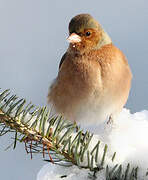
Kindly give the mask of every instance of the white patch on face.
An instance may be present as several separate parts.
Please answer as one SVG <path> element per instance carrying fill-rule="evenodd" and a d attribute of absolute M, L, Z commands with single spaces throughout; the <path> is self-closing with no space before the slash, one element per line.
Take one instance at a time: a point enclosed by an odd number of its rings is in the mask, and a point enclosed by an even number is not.
<path fill-rule="evenodd" d="M 72 33 L 67 39 L 69 42 L 73 44 L 74 43 L 82 42 L 81 41 L 81 37 L 78 35 L 74 33 Z M 75 46 L 76 45 L 72 46 L 75 47 Z"/>

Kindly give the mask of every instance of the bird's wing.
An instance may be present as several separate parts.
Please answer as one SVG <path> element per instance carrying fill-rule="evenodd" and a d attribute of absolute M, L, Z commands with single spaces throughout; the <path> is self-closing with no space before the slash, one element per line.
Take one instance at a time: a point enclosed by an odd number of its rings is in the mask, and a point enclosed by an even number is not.
<path fill-rule="evenodd" d="M 59 70 L 62 64 L 66 58 L 67 52 L 62 56 L 59 66 Z"/>

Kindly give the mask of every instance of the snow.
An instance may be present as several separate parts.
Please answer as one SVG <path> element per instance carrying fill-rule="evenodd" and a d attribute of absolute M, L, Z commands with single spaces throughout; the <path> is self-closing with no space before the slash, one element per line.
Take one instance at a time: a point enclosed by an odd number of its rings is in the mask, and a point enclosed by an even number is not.
<path fill-rule="evenodd" d="M 88 129 L 91 131 L 95 132 L 93 139 L 89 148 L 90 149 L 96 145 L 97 141 L 95 140 L 101 140 L 103 144 L 107 144 L 110 152 L 107 156 L 106 163 L 112 166 L 116 164 L 121 164 L 127 166 L 127 163 L 131 163 L 132 167 L 139 167 L 138 174 L 138 179 L 142 180 L 143 178 L 144 180 L 148 179 L 145 175 L 147 171 L 148 167 L 148 157 L 147 159 L 148 151 L 148 141 L 147 143 L 148 135 L 148 111 L 146 110 L 132 114 L 128 109 L 123 109 L 118 118 L 111 124 L 107 124 L 105 123 L 101 125 L 95 126 L 83 126 L 84 129 Z M 37 175 L 37 180 L 59 180 L 63 179 L 65 180 L 88 179 L 88 175 L 90 171 L 87 169 L 80 169 L 76 166 L 69 167 L 65 167 L 49 163 L 42 167 L 42 168 Z M 97 174 L 97 178 L 100 180 L 105 180 L 105 174 L 104 169 Z M 115 159 L 114 164 L 110 161 L 112 152 L 116 152 L 116 156 Z M 102 153 L 104 146 L 102 145 Z"/>
<path fill-rule="evenodd" d="M 50 164 L 51 163 L 44 165 L 42 169 L 39 172 L 37 176 L 37 180 L 63 180 L 61 179 L 68 180 L 84 180 L 88 179 L 89 174 L 89 170 L 87 169 L 83 169 L 76 167 L 78 166 L 66 167 Z M 99 180 L 105 180 L 105 175 L 103 170 L 99 175 L 99 177 L 98 175 Z"/>

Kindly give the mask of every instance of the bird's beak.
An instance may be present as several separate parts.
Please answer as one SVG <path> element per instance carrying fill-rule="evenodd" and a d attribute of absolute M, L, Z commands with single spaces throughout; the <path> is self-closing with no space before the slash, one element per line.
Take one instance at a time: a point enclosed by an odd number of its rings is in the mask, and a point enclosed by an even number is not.
<path fill-rule="evenodd" d="M 72 33 L 67 39 L 69 43 L 73 43 L 71 44 L 81 42 L 81 37 L 75 33 Z"/>

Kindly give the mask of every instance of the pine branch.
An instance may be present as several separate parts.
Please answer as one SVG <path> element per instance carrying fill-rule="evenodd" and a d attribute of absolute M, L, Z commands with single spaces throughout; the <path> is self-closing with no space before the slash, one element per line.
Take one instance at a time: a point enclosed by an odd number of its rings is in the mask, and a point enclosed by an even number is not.
<path fill-rule="evenodd" d="M 14 139 L 13 148 L 15 148 L 18 141 L 25 144 L 26 153 L 30 153 L 32 159 L 33 153 L 41 153 L 44 158 L 48 156 L 49 158 L 44 160 L 54 163 L 62 165 L 67 166 L 74 164 L 82 168 L 89 168 L 93 173 L 93 175 L 90 174 L 90 178 L 95 178 L 97 173 L 103 169 L 106 171 L 106 179 L 109 180 L 117 179 L 120 180 L 133 180 L 137 179 L 138 168 L 130 168 L 130 165 L 128 164 L 126 169 L 127 170 L 123 171 L 122 165 L 116 165 L 113 167 L 106 166 L 105 160 L 108 149 L 107 145 L 104 145 L 104 149 L 102 153 L 100 150 L 101 143 L 99 139 L 94 147 L 90 150 L 90 145 L 92 142 L 93 134 L 79 130 L 77 130 L 76 124 L 71 123 L 64 119 L 60 116 L 51 116 L 50 112 L 47 107 L 36 107 L 31 103 L 27 104 L 25 99 L 20 99 L 15 95 L 10 95 L 10 90 L 6 90 L 0 93 L 0 137 L 8 133 L 14 133 Z M 114 160 L 116 153 L 114 153 L 111 158 L 112 162 Z"/>

